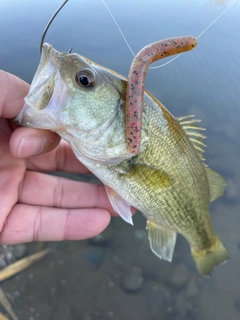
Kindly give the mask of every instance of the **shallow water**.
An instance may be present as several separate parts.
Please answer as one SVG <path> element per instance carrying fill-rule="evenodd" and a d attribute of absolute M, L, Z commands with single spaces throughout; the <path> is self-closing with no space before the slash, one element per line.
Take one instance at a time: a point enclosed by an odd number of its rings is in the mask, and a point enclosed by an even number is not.
<path fill-rule="evenodd" d="M 216 319 L 220 320 L 240 318 L 240 209 L 240 167 L 239 163 L 240 153 L 239 141 L 240 129 L 239 123 L 240 115 L 240 36 L 240 3 L 236 2 L 200 39 L 196 50 L 181 55 L 177 60 L 163 68 L 148 71 L 147 89 L 163 103 L 174 116 L 193 114 L 202 120 L 202 126 L 207 128 L 207 147 L 205 155 L 209 166 L 224 176 L 228 181 L 228 187 L 224 196 L 211 204 L 211 218 L 216 232 L 231 253 L 229 262 L 217 268 L 209 279 L 198 274 L 191 258 L 189 247 L 185 240 L 179 236 L 172 264 L 157 259 L 150 251 L 145 230 L 145 219 L 138 213 L 134 218 L 135 226 L 131 227 L 119 219 L 114 219 L 101 240 L 53 243 L 54 252 L 42 261 L 15 277 L 2 283 L 2 287 L 9 297 L 16 313 L 20 319 L 66 320 L 71 319 L 141 319 L 145 320 L 166 319 Z M 230 2 L 226 1 L 162 1 L 113 1 L 107 0 L 108 4 L 116 18 L 135 53 L 145 45 L 157 40 L 175 36 L 191 34 L 197 36 L 223 11 Z M 56 49 L 66 51 L 70 49 L 122 74 L 127 75 L 132 56 L 120 35 L 106 9 L 100 0 L 84 1 L 70 0 L 51 26 L 46 38 Z M 13 73 L 30 83 L 39 61 L 39 43 L 45 24 L 62 1 L 21 1 L 1 0 L 0 9 L 0 68 Z M 28 254 L 37 250 L 36 244 L 29 244 Z"/>

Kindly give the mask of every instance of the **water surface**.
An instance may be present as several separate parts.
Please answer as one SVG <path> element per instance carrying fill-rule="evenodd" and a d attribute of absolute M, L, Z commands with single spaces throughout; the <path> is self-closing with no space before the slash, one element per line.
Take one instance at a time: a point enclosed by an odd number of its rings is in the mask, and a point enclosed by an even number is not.
<path fill-rule="evenodd" d="M 215 231 L 229 250 L 230 258 L 228 263 L 216 269 L 210 278 L 204 278 L 198 274 L 191 258 L 188 244 L 179 236 L 172 264 L 159 260 L 150 252 L 146 235 L 143 231 L 145 227 L 145 221 L 140 214 L 135 216 L 135 228 L 129 226 L 119 219 L 114 219 L 109 228 L 110 240 L 104 248 L 85 241 L 52 244 L 56 250 L 54 254 L 25 272 L 3 284 L 4 290 L 11 296 L 14 309 L 21 319 L 127 319 L 200 319 L 238 319 L 240 315 L 240 209 L 240 166 L 239 127 L 240 111 L 240 35 L 240 3 L 236 2 L 200 39 L 196 49 L 188 53 L 182 54 L 177 60 L 163 68 L 149 71 L 147 79 L 147 89 L 159 99 L 175 117 L 194 113 L 202 121 L 202 126 L 207 128 L 207 149 L 205 155 L 209 166 L 224 176 L 228 181 L 229 186 L 223 197 L 211 204 L 211 216 Z M 144 46 L 154 41 L 170 37 L 189 34 L 197 36 L 224 10 L 230 2 L 209 0 L 201 1 L 186 0 L 112 1 L 107 2 L 135 53 Z M 132 56 L 101 0 L 83 1 L 70 0 L 51 26 L 46 38 L 57 50 L 67 51 L 73 46 L 73 51 L 124 75 L 128 74 Z M 1 0 L 0 9 L 0 68 L 18 76 L 30 83 L 39 62 L 39 47 L 41 35 L 49 18 L 62 1 Z M 137 292 L 130 294 L 122 283 L 133 266 L 140 268 L 144 279 L 144 284 Z M 94 266 L 90 267 L 92 255 L 101 259 Z M 35 276 L 29 278 L 29 271 Z"/>

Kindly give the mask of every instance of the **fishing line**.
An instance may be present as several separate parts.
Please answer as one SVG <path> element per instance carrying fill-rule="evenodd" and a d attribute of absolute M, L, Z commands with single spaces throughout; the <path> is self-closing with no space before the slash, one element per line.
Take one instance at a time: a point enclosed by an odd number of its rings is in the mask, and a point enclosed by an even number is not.
<path fill-rule="evenodd" d="M 104 0 L 101 0 L 102 2 L 105 6 L 113 20 L 115 24 L 123 38 L 130 51 L 133 55 L 135 58 L 135 55 L 129 43 L 123 33 L 119 25 L 113 15 L 109 8 Z M 209 24 L 197 37 L 197 39 L 198 39 L 221 17 L 227 11 L 228 11 L 237 0 L 234 0 L 222 13 L 218 15 L 218 17 Z M 149 69 L 157 69 L 163 67 L 177 59 L 182 53 L 179 54 L 167 62 L 158 66 L 152 67 L 147 68 Z"/>
<path fill-rule="evenodd" d="M 198 39 L 214 24 L 229 8 L 230 10 L 230 7 L 238 0 L 234 0 L 219 16 L 207 27 L 204 29 L 202 33 L 200 33 L 200 35 L 196 38 Z"/>
<path fill-rule="evenodd" d="M 102 2 L 105 6 L 113 20 L 115 24 L 123 38 L 130 51 L 133 55 L 134 58 L 135 56 L 135 55 L 131 47 L 123 33 L 119 25 L 114 17 L 112 13 L 107 5 L 104 0 L 101 0 Z"/>

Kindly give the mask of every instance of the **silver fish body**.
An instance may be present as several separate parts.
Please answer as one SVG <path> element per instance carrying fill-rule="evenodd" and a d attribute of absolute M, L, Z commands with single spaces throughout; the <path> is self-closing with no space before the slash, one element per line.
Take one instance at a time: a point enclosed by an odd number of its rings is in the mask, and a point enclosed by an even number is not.
<path fill-rule="evenodd" d="M 31 127 L 51 130 L 58 133 L 63 139 L 69 142 L 78 159 L 104 183 L 110 200 L 114 208 L 127 222 L 132 223 L 130 206 L 134 206 L 142 212 L 148 219 L 147 225 L 151 249 L 158 257 L 171 261 L 174 249 L 177 233 L 182 234 L 190 244 L 193 258 L 199 271 L 203 274 L 208 275 L 216 265 L 227 259 L 227 251 L 213 231 L 209 214 L 209 203 L 222 194 L 226 186 L 225 180 L 218 174 L 207 167 L 203 162 L 202 151 L 203 145 L 202 140 L 203 136 L 196 120 L 189 116 L 176 119 L 167 111 L 165 107 L 148 92 L 144 93 L 144 100 L 141 150 L 139 154 L 134 156 L 128 151 L 125 132 L 126 78 L 87 59 L 77 54 L 58 52 L 48 44 L 44 44 L 40 63 L 23 108 L 16 120 L 22 125 Z"/>

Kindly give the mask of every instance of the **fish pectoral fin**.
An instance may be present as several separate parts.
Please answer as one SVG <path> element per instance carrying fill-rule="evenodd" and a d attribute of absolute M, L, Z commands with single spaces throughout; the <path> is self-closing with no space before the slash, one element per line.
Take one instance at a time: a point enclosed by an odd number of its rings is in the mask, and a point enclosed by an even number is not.
<path fill-rule="evenodd" d="M 173 179 L 166 173 L 160 170 L 146 165 L 138 164 L 134 164 L 128 174 L 124 175 L 123 178 L 131 180 L 142 185 L 149 190 L 157 190 L 169 187 L 173 185 Z"/>
<path fill-rule="evenodd" d="M 153 253 L 159 257 L 161 259 L 167 260 L 167 261 L 171 262 L 175 246 L 176 240 L 176 232 L 165 228 L 148 220 L 146 229 L 148 229 L 148 238 L 150 242 L 150 247 Z"/>
<path fill-rule="evenodd" d="M 214 171 L 209 168 L 206 167 L 205 169 L 206 171 L 209 183 L 210 195 L 210 201 L 212 201 L 222 195 L 227 185 L 227 183 L 226 181 L 221 175 Z"/>
<path fill-rule="evenodd" d="M 105 185 L 105 188 L 110 202 L 114 210 L 120 215 L 122 219 L 128 223 L 133 225 L 132 216 L 131 209 L 130 211 L 131 206 L 117 194 L 114 190 L 109 187 Z"/>

